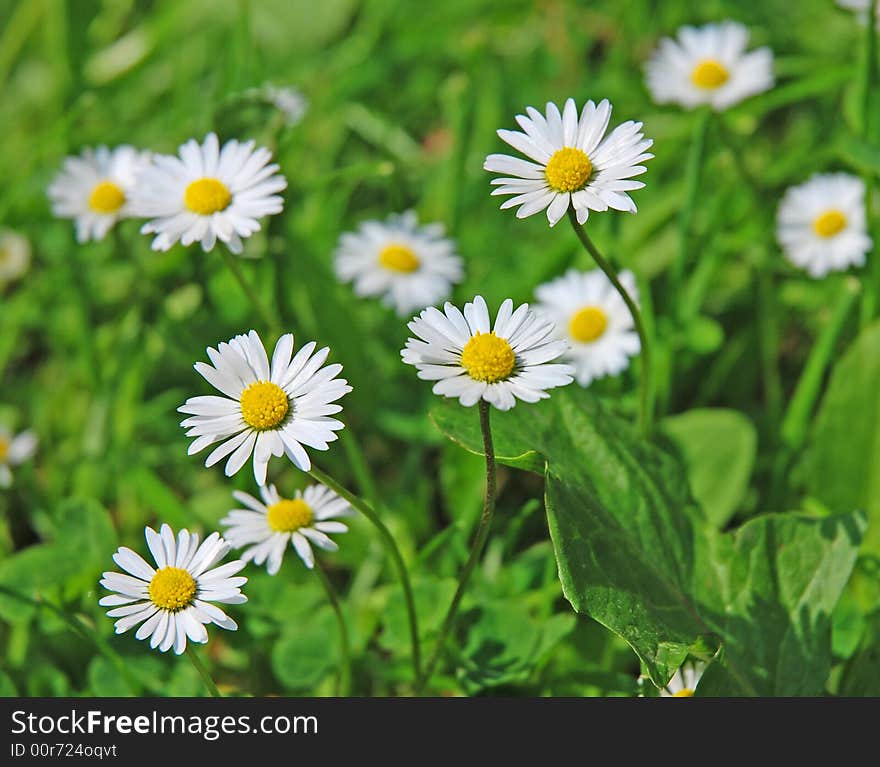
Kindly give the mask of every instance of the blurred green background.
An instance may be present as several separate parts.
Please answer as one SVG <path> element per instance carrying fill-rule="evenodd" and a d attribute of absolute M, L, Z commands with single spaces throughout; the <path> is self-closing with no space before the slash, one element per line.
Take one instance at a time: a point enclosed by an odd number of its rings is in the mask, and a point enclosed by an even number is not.
<path fill-rule="evenodd" d="M 268 337 L 218 255 L 191 248 L 153 254 L 136 221 L 125 221 L 104 242 L 76 246 L 71 222 L 52 219 L 44 192 L 64 157 L 86 146 L 129 144 L 169 154 L 190 137 L 252 138 L 272 148 L 289 183 L 285 206 L 245 248 L 247 276 L 298 339 L 328 345 L 355 390 L 343 400 L 346 432 L 316 463 L 380 505 L 413 568 L 425 636 L 437 629 L 481 504 L 483 461 L 446 441 L 425 416 L 434 396 L 398 358 L 407 336 L 406 324 L 375 302 L 360 300 L 333 279 L 331 258 L 336 239 L 361 221 L 414 207 L 423 221 L 443 221 L 465 261 L 466 279 L 454 292 L 458 304 L 481 292 L 494 307 L 504 298 L 531 301 L 534 286 L 570 265 L 592 266 L 564 222 L 551 231 L 542 215 L 519 221 L 492 198 L 482 159 L 504 147 L 495 135 L 529 104 L 610 98 L 613 124 L 638 119 L 655 145 L 636 214 L 591 216 L 590 235 L 614 261 L 635 271 L 656 341 L 660 416 L 706 407 L 731 408 L 733 424 L 702 439 L 736 444 L 739 473 L 716 515 L 720 527 L 768 510 L 846 511 L 880 502 L 863 478 L 875 467 L 876 378 L 863 377 L 880 365 L 880 334 L 850 365 L 845 413 L 827 417 L 846 436 L 829 445 L 811 421 L 829 371 L 875 314 L 874 292 L 845 274 L 814 282 L 785 262 L 774 240 L 774 211 L 784 189 L 819 170 L 847 170 L 875 177 L 880 151 L 864 139 L 860 25 L 830 0 L 541 2 L 473 0 L 172 1 L 0 0 L 0 223 L 27 234 L 34 250 L 31 272 L 0 292 L 0 420 L 38 433 L 40 450 L 0 498 L 0 584 L 57 606 L 61 613 L 0 594 L 0 693 L 30 695 L 201 694 L 200 681 L 185 661 L 153 653 L 129 634 L 116 638 L 98 605 L 98 578 L 119 542 L 144 552 L 143 525 L 164 522 L 210 532 L 232 505 L 232 488 L 256 491 L 248 468 L 231 481 L 187 452 L 176 406 L 207 388 L 191 367 L 206 348 L 254 326 Z M 451 673 L 434 683 L 442 694 L 635 694 L 639 660 L 620 639 L 571 609 L 562 597 L 541 508 L 541 480 L 503 469 L 497 526 L 468 600 Z M 695 114 L 651 104 L 641 68 L 659 39 L 682 25 L 734 18 L 750 27 L 753 46 L 770 45 L 776 56 L 777 88 L 738 106 L 710 125 L 685 288 L 673 294 L 666 273 L 679 248 L 678 223 Z M 329 694 L 336 664 L 335 624 L 318 584 L 290 553 L 277 578 L 248 567 L 250 603 L 232 610 L 240 632 L 213 631 L 206 650 L 221 688 L 241 694 Z M 361 694 L 393 693 L 406 678 L 408 645 L 400 593 L 371 527 L 357 518 L 337 554 L 324 557 L 345 599 L 355 647 L 355 690 Z M 836 684 L 874 632 L 878 562 L 868 552 L 835 620 Z M 309 101 L 308 113 L 295 127 L 247 94 L 264 83 L 298 88 Z M 635 414 L 635 367 L 620 377 L 592 387 L 625 415 Z M 821 336 L 828 346 L 816 365 L 813 396 L 788 415 L 807 361 Z M 274 480 L 284 493 L 304 484 L 302 473 L 273 463 Z M 60 617 L 73 614 L 108 645 L 104 655 Z M 708 496 L 731 466 L 723 459 L 702 481 Z M 678 420 L 684 446 L 699 454 L 699 434 Z M 500 637 L 504 647 L 486 649 L 487 637 Z"/>

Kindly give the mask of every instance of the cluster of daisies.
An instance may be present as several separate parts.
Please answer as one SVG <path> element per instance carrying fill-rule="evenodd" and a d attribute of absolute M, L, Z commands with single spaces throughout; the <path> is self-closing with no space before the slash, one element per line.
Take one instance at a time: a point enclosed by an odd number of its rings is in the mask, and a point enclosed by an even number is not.
<path fill-rule="evenodd" d="M 114 593 L 101 600 L 121 633 L 137 626 L 136 636 L 162 651 L 183 652 L 188 641 L 205 642 L 207 623 L 234 630 L 235 622 L 215 605 L 244 603 L 242 570 L 248 561 L 277 574 L 289 546 L 310 569 L 316 564 L 313 547 L 330 552 L 338 546 L 329 536 L 348 531 L 341 519 L 353 512 L 346 501 L 319 483 L 286 498 L 267 480 L 271 458 L 283 458 L 305 473 L 312 469 L 310 451 L 326 451 L 344 427 L 339 400 L 352 390 L 338 363 L 327 364 L 330 350 L 311 341 L 296 349 L 293 334 L 281 335 L 270 355 L 254 330 L 207 349 L 208 361 L 195 362 L 195 370 L 219 393 L 190 397 L 180 408 L 191 455 L 210 448 L 204 465 L 223 463 L 229 477 L 250 462 L 261 497 L 235 491 L 238 506 L 221 519 L 227 539 L 214 532 L 204 540 L 183 529 L 176 537 L 167 525 L 144 532 L 156 567 L 122 546 L 113 558 L 126 573 L 106 572 L 101 584 Z M 500 410 L 545 399 L 552 388 L 621 373 L 640 349 L 633 319 L 622 297 L 601 271 L 569 271 L 535 288 L 535 306 L 504 300 L 493 316 L 481 295 L 459 307 L 446 300 L 463 277 L 463 261 L 440 223 L 421 224 L 410 210 L 342 234 L 333 256 L 336 275 L 360 296 L 375 298 L 409 320 L 411 334 L 400 356 L 440 396 L 455 398 L 466 408 L 482 401 Z M 143 217 L 142 233 L 153 235 L 153 249 L 198 243 L 207 251 L 220 244 L 236 254 L 260 227 L 260 218 L 281 212 L 286 182 L 267 149 L 232 139 L 221 146 L 213 132 L 201 143 L 191 139 L 172 157 L 122 147 L 91 150 L 69 160 L 49 191 L 57 215 L 75 219 L 78 240 L 100 239 L 122 218 Z M 579 106 L 569 98 L 561 108 L 549 102 L 543 112 L 531 107 L 515 118 L 520 130 L 498 130 L 499 137 L 522 156 L 489 154 L 483 167 L 494 174 L 492 195 L 507 196 L 500 208 L 515 208 L 518 219 L 543 213 L 552 227 L 567 215 L 580 226 L 594 213 L 610 210 L 637 212 L 630 193 L 640 189 L 653 142 L 644 135 L 641 122 L 626 121 L 609 131 L 612 109 L 608 99 Z M 726 22 L 680 29 L 675 39 L 664 39 L 646 66 L 647 85 L 656 102 L 721 111 L 773 86 L 773 55 L 767 48 L 748 51 L 749 33 L 741 24 Z M 814 277 L 862 263 L 872 244 L 866 233 L 863 183 L 845 174 L 823 174 L 787 191 L 779 209 L 778 238 L 789 259 Z M 692 695 L 699 675 L 680 672 L 668 694 Z M 624 270 L 619 281 L 634 302 L 639 301 L 635 276 Z M 219 564 L 231 547 L 243 549 L 241 559 Z M 0 434 L 0 471 L 5 456 Z"/>

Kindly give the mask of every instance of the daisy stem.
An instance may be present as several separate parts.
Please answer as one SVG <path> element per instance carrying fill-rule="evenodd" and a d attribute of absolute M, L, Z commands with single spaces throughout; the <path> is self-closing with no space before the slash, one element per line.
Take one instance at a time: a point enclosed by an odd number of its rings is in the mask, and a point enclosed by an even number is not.
<path fill-rule="evenodd" d="M 439 632 L 432 655 L 426 666 L 424 673 L 417 685 L 416 690 L 418 694 L 430 680 L 436 665 L 442 653 L 445 642 L 455 622 L 459 606 L 473 571 L 480 557 L 489 535 L 496 501 L 496 465 L 490 423 L 490 404 L 481 398 L 479 402 L 479 413 L 486 465 L 486 486 L 483 510 L 481 515 L 468 558 L 458 580 L 458 585 Z"/>
<path fill-rule="evenodd" d="M 415 602 L 407 568 L 399 549 L 393 536 L 378 514 L 369 503 L 349 491 L 327 474 L 313 466 L 309 473 L 314 479 L 332 490 L 367 518 L 377 529 L 383 542 L 395 565 L 404 595 L 410 629 L 412 648 L 412 659 L 415 679 L 419 679 L 421 675 L 421 655 Z"/>
<path fill-rule="evenodd" d="M 698 115 L 694 123 L 686 167 L 685 199 L 679 215 L 679 253 L 672 267 L 671 280 L 672 298 L 680 306 L 681 288 L 690 249 L 690 229 L 698 191 L 707 131 L 709 125 L 711 113 L 708 107 Z"/>
<path fill-rule="evenodd" d="M 227 266 L 240 286 L 255 310 L 259 315 L 270 334 L 278 335 L 281 326 L 278 320 L 262 301 L 246 278 L 236 256 L 222 247 L 217 247 Z"/>
<path fill-rule="evenodd" d="M 198 673 L 202 679 L 211 696 L 218 698 L 222 696 L 205 666 L 192 646 L 188 643 L 185 649 L 186 654 L 189 658 Z"/>
<path fill-rule="evenodd" d="M 616 271 L 609 261 L 604 258 L 587 234 L 582 225 L 578 223 L 575 210 L 571 207 L 568 212 L 570 222 L 579 240 L 612 284 L 625 303 L 633 319 L 640 340 L 641 350 L 640 412 L 639 420 L 641 429 L 645 436 L 649 436 L 652 428 L 653 412 L 653 387 L 650 351 L 648 336 L 639 308 L 617 277 Z"/>
<path fill-rule="evenodd" d="M 314 570 L 322 584 L 336 616 L 339 629 L 341 657 L 341 667 L 337 681 L 336 692 L 337 697 L 344 697 L 348 695 L 350 690 L 351 672 L 350 646 L 346 624 L 338 595 L 321 561 L 316 558 Z"/>

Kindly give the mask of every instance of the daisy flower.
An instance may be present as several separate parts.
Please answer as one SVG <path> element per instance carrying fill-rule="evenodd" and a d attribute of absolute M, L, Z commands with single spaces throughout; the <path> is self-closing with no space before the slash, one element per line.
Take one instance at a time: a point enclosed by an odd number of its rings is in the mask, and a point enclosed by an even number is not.
<path fill-rule="evenodd" d="M 676 40 L 664 37 L 646 67 L 647 85 L 654 100 L 659 104 L 674 103 L 689 109 L 706 104 L 716 111 L 721 111 L 751 96 L 770 89 L 774 83 L 772 51 L 765 47 L 746 53 L 749 36 L 748 28 L 736 22 L 726 21 L 699 27 L 685 26 L 679 29 Z"/>
<path fill-rule="evenodd" d="M 150 638 L 150 647 L 165 652 L 173 647 L 175 653 L 179 655 L 185 650 L 187 639 L 198 644 L 207 642 L 206 625 L 213 623 L 227 630 L 237 630 L 236 622 L 213 603 L 240 604 L 248 601 L 239 588 L 249 580 L 244 577 L 232 577 L 246 566 L 244 561 L 237 560 L 215 567 L 230 549 L 229 544 L 215 531 L 199 546 L 199 536 L 184 529 L 180 531 L 176 539 L 170 527 L 163 523 L 159 533 L 149 527 L 144 528 L 148 547 L 156 564 L 156 569 L 134 551 L 126 547 L 119 547 L 112 560 L 126 573 L 104 572 L 100 584 L 114 594 L 101 598 L 99 606 L 114 608 L 107 612 L 107 617 L 116 618 L 115 630 L 118 635 L 140 624 L 135 636 L 139 640 Z"/>
<path fill-rule="evenodd" d="M 448 297 L 454 284 L 462 280 L 462 262 L 455 252 L 454 242 L 444 237 L 443 224 L 435 223 L 419 227 L 415 212 L 408 211 L 400 215 L 390 215 L 386 222 L 370 221 L 362 223 L 356 232 L 341 235 L 334 257 L 337 276 L 344 282 L 352 282 L 357 296 L 382 297 L 383 303 L 394 308 L 402 317 Z"/>
<path fill-rule="evenodd" d="M 701 663 L 686 662 L 681 668 L 676 671 L 666 686 L 660 693 L 661 697 L 692 697 L 705 670 L 705 664 Z"/>
<path fill-rule="evenodd" d="M 788 189 L 780 204 L 777 217 L 777 238 L 789 261 L 808 272 L 811 277 L 819 278 L 831 271 L 842 271 L 853 265 L 864 265 L 866 253 L 872 248 L 872 241 L 867 232 L 865 208 L 865 187 L 863 181 L 857 177 L 842 173 L 831 174 L 815 174 L 805 183 Z"/>
<path fill-rule="evenodd" d="M 217 442 L 222 442 L 207 457 L 205 465 L 209 467 L 228 456 L 225 468 L 227 477 L 237 473 L 253 454 L 254 475 L 259 485 L 265 485 L 269 457 L 286 455 L 293 464 L 304 471 L 311 469 L 310 459 L 303 446 L 325 451 L 345 424 L 330 417 L 343 409 L 335 401 L 352 390 L 345 379 L 335 378 L 342 370 L 341 364 L 323 365 L 330 351 L 327 347 L 315 352 L 316 342 L 309 342 L 293 356 L 294 338 L 292 334 L 283 335 L 277 342 L 270 365 L 266 351 L 256 331 L 252 330 L 246 335 L 241 335 L 206 351 L 212 364 L 198 362 L 193 366 L 207 381 L 225 396 L 199 396 L 190 398 L 178 410 L 191 416 L 181 422 L 187 437 L 196 437 L 187 450 L 192 455 Z"/>
<path fill-rule="evenodd" d="M 330 489 L 320 484 L 314 484 L 301 491 L 297 490 L 293 498 L 281 498 L 274 485 L 265 486 L 260 489 L 262 501 L 244 492 L 234 490 L 233 495 L 245 508 L 232 510 L 219 523 L 227 528 L 226 535 L 231 545 L 237 548 L 249 546 L 241 555 L 245 562 L 252 561 L 259 566 L 266 562 L 269 575 L 274 575 L 279 571 L 287 545 L 291 544 L 308 569 L 315 567 L 311 544 L 327 551 L 338 551 L 338 545 L 328 537 L 327 533 L 346 533 L 349 527 L 334 518 L 348 515 L 351 510 L 349 504 Z"/>
<path fill-rule="evenodd" d="M 308 101 L 298 90 L 292 87 L 281 87 L 270 84 L 265 84 L 262 89 L 261 95 L 266 101 L 281 113 L 287 126 L 294 126 L 301 121 L 308 109 Z"/>
<path fill-rule="evenodd" d="M 863 24 L 867 23 L 869 9 L 871 0 L 837 0 L 837 5 L 849 10 L 856 11 L 860 22 Z M 877 25 L 880 29 L 880 0 L 876 1 L 877 17 Z"/>
<path fill-rule="evenodd" d="M 278 173 L 279 165 L 270 163 L 271 154 L 267 148 L 256 148 L 253 141 L 242 143 L 236 140 L 226 141 L 221 150 L 216 134 L 210 132 L 202 145 L 192 139 L 180 147 L 178 157 L 157 155 L 140 177 L 135 199 L 136 211 L 144 217 L 153 218 L 141 228 L 143 234 L 156 233 L 151 247 L 155 250 L 169 250 L 178 240 L 186 247 L 199 240 L 204 251 L 212 250 L 217 239 L 226 244 L 233 253 L 242 253 L 242 239 L 250 236 L 261 228 L 257 219 L 281 212 L 283 200 L 277 193 L 286 188 L 286 179 Z"/>
<path fill-rule="evenodd" d="M 12 482 L 12 473 L 11 468 L 21 464 L 33 456 L 36 450 L 38 442 L 35 434 L 31 431 L 24 431 L 14 436 L 5 427 L 0 426 L 0 488 L 5 488 L 10 486 Z"/>
<path fill-rule="evenodd" d="M 628 366 L 630 358 L 640 352 L 640 342 L 630 313 L 622 298 L 601 270 L 582 272 L 572 269 L 562 276 L 537 287 L 535 293 L 539 303 L 536 309 L 542 312 L 554 322 L 556 337 L 565 339 L 570 345 L 563 359 L 574 366 L 575 378 L 580 385 L 586 387 L 595 379 L 620 373 Z M 619 279 L 631 297 L 637 302 L 638 296 L 634 275 L 629 270 L 619 273 Z"/>
<path fill-rule="evenodd" d="M 149 163 L 150 153 L 139 151 L 130 146 L 120 146 L 112 150 L 103 145 L 95 149 L 87 148 L 77 157 L 67 157 L 60 172 L 48 189 L 53 214 L 59 217 L 74 219 L 76 226 L 76 234 L 78 242 L 103 239 L 107 233 L 119 220 L 137 215 L 132 204 L 132 197 L 141 172 Z"/>
<path fill-rule="evenodd" d="M 508 410 L 515 406 L 517 399 L 532 403 L 548 397 L 547 389 L 571 383 L 574 369 L 566 364 L 548 364 L 565 353 L 568 343 L 553 339 L 554 326 L 552 322 L 530 310 L 528 304 L 521 305 L 514 312 L 512 299 L 502 302 L 492 329 L 486 303 L 480 295 L 464 306 L 464 313 L 447 301 L 443 312 L 433 307 L 426 308 L 407 325 L 417 338 L 409 338 L 401 354 L 403 362 L 416 366 L 420 379 L 437 381 L 432 388 L 435 394 L 458 398 L 462 406 L 474 406 L 481 398 L 501 410 Z"/>
<path fill-rule="evenodd" d="M 12 230 L 0 230 L 0 286 L 18 279 L 26 272 L 30 264 L 31 252 L 30 244 L 27 238 L 21 234 Z"/>
<path fill-rule="evenodd" d="M 639 164 L 654 157 L 645 151 L 654 144 L 641 133 L 642 123 L 630 121 L 621 124 L 605 137 L 613 107 L 606 98 L 597 105 L 592 100 L 587 101 L 579 117 L 575 101 L 569 97 L 561 113 L 554 103 L 546 104 L 546 116 L 530 106 L 526 108 L 527 116 L 517 115 L 516 120 L 524 132 L 504 130 L 496 131 L 501 139 L 530 159 L 526 160 L 501 154 L 491 154 L 485 159 L 483 169 L 506 175 L 491 181 L 496 187 L 491 195 L 515 195 L 501 204 L 501 209 L 518 206 L 517 217 L 524 218 L 544 210 L 551 226 L 555 225 L 571 206 L 576 211 L 578 223 L 584 224 L 591 211 L 621 210 L 635 213 L 637 209 L 627 192 L 642 188 L 644 183 L 630 179 L 645 172 L 646 168 Z"/>

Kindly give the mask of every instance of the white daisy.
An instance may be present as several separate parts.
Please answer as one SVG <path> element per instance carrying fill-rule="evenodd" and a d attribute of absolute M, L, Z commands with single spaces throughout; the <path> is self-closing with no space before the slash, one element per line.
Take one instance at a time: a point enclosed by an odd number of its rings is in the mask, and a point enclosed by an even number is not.
<path fill-rule="evenodd" d="M 286 455 L 300 470 L 307 471 L 312 467 L 304 446 L 325 451 L 345 424 L 330 417 L 343 409 L 333 402 L 352 390 L 345 379 L 336 378 L 343 368 L 340 364 L 323 365 L 329 353 L 329 347 L 315 352 L 316 342 L 309 342 L 293 356 L 294 338 L 292 334 L 283 335 L 277 342 L 270 366 L 266 351 L 256 331 L 252 330 L 246 335 L 241 335 L 206 351 L 213 365 L 198 361 L 194 367 L 207 381 L 226 396 L 199 396 L 190 398 L 177 410 L 192 416 L 181 422 L 188 437 L 196 437 L 187 450 L 191 456 L 216 442 L 223 442 L 208 455 L 205 465 L 211 466 L 229 455 L 225 468 L 226 476 L 233 476 L 253 454 L 254 475 L 259 485 L 265 485 L 269 457 Z"/>
<path fill-rule="evenodd" d="M 145 528 L 146 541 L 157 567 L 153 567 L 134 551 L 126 547 L 120 547 L 112 558 L 126 573 L 104 572 L 100 583 L 104 588 L 117 593 L 102 598 L 98 605 L 114 608 L 107 612 L 108 617 L 117 618 L 115 629 L 118 635 L 141 623 L 134 637 L 140 640 L 150 637 L 150 647 L 165 652 L 173 647 L 175 653 L 179 655 L 185 650 L 187 639 L 198 644 L 208 641 L 205 625 L 213 623 L 227 630 L 237 630 L 237 623 L 213 603 L 240 604 L 248 601 L 239 588 L 249 579 L 234 575 L 246 566 L 244 561 L 237 560 L 215 567 L 231 548 L 218 533 L 211 533 L 199 547 L 199 536 L 184 529 L 179 532 L 176 541 L 172 529 L 164 523 L 158 533 L 150 527 Z"/>
<path fill-rule="evenodd" d="M 95 149 L 85 148 L 79 157 L 67 157 L 60 172 L 47 190 L 54 215 L 75 220 L 78 241 L 101 240 L 118 220 L 137 215 L 132 204 L 132 198 L 137 180 L 150 159 L 150 153 L 139 151 L 129 146 L 120 146 L 112 150 L 103 145 Z"/>
<path fill-rule="evenodd" d="M 644 183 L 630 179 L 645 172 L 646 168 L 638 163 L 651 159 L 654 155 L 644 152 L 654 144 L 641 133 L 642 123 L 629 121 L 618 126 L 604 139 L 613 107 L 606 98 L 597 105 L 590 99 L 578 116 L 575 100 L 568 98 L 561 114 L 557 106 L 551 102 L 546 105 L 546 117 L 532 107 L 525 108 L 529 116 L 517 115 L 516 119 L 523 131 L 497 130 L 500 138 L 528 157 L 531 161 L 500 154 L 489 155 L 484 162 L 484 170 L 505 174 L 505 178 L 494 178 L 491 183 L 498 186 L 491 195 L 515 195 L 501 204 L 501 209 L 519 206 L 516 216 L 522 219 L 546 209 L 549 223 L 552 227 L 563 217 L 570 206 L 576 211 L 578 223 L 584 224 L 591 211 L 605 211 L 609 208 L 636 213 L 636 207 L 627 192 L 644 187 Z"/>
<path fill-rule="evenodd" d="M 218 238 L 234 253 L 242 252 L 242 239 L 250 236 L 261 228 L 257 219 L 281 212 L 283 201 L 277 193 L 286 188 L 286 179 L 278 173 L 279 165 L 270 163 L 271 154 L 267 148 L 255 148 L 255 143 L 230 140 L 220 148 L 216 134 L 210 132 L 201 146 L 193 138 L 179 148 L 179 157 L 158 155 L 141 175 L 135 197 L 135 203 L 138 214 L 152 219 L 141 228 L 142 234 L 157 233 L 151 247 L 155 250 L 168 250 L 179 240 L 185 247 L 199 240 L 204 251 L 212 250 Z"/>
<path fill-rule="evenodd" d="M 503 411 L 514 407 L 517 398 L 526 402 L 536 402 L 549 396 L 544 390 L 571 383 L 574 369 L 566 364 L 548 364 L 562 355 L 569 345 L 563 340 L 553 340 L 554 324 L 546 318 L 529 309 L 528 303 L 521 305 L 514 312 L 512 299 L 502 302 L 492 329 L 486 303 L 480 295 L 464 306 L 464 312 L 447 302 L 442 312 L 433 307 L 426 308 L 407 325 L 417 338 L 409 338 L 401 354 L 404 362 L 415 366 L 421 379 L 435 381 L 433 393 L 449 397 L 457 397 L 463 406 L 474 406 L 481 398 Z"/>
<path fill-rule="evenodd" d="M 264 99 L 282 114 L 286 125 L 292 127 L 301 121 L 308 109 L 308 101 L 298 90 L 292 87 L 281 87 L 270 84 L 263 85 L 261 94 Z"/>
<path fill-rule="evenodd" d="M 838 5 L 849 10 L 856 11 L 859 21 L 864 25 L 867 21 L 870 4 L 870 0 L 837 0 Z M 877 22 L 878 29 L 880 27 L 880 0 L 877 0 L 876 4 Z"/>
<path fill-rule="evenodd" d="M 349 527 L 334 518 L 348 515 L 351 510 L 348 502 L 323 485 L 314 484 L 301 491 L 297 490 L 293 498 L 281 498 L 274 485 L 264 486 L 260 489 L 262 501 L 244 492 L 234 491 L 233 496 L 247 508 L 231 510 L 219 523 L 227 528 L 226 536 L 232 546 L 238 548 L 249 546 L 242 554 L 243 561 L 252 561 L 258 566 L 266 562 L 268 574 L 275 575 L 279 570 L 289 541 L 308 569 L 314 568 L 314 557 L 310 543 L 326 551 L 338 551 L 338 545 L 328 537 L 326 533 L 346 533 Z"/>
<path fill-rule="evenodd" d="M 0 231 L 0 286 L 13 281 L 25 274 L 30 264 L 31 248 L 28 239 L 23 235 L 12 230 L 5 229 Z"/>
<path fill-rule="evenodd" d="M 766 47 L 745 53 L 750 36 L 747 27 L 735 22 L 727 21 L 698 27 L 685 26 L 678 29 L 677 40 L 663 38 L 645 68 L 648 87 L 656 103 L 674 103 L 689 109 L 706 104 L 716 111 L 721 111 L 751 96 L 770 89 L 774 83 L 772 51 Z"/>
<path fill-rule="evenodd" d="M 665 688 L 660 691 L 661 697 L 692 697 L 696 689 L 705 669 L 705 663 L 685 662 L 680 669 L 676 671 Z"/>
<path fill-rule="evenodd" d="M 777 217 L 777 238 L 789 261 L 807 271 L 810 276 L 818 279 L 831 271 L 842 271 L 853 265 L 860 266 L 865 263 L 865 257 L 872 247 L 872 241 L 867 232 L 865 206 L 865 187 L 863 181 L 857 177 L 842 173 L 832 174 L 815 174 L 805 183 L 788 189 L 780 204 Z"/>
<path fill-rule="evenodd" d="M 539 303 L 536 309 L 546 314 L 555 323 L 555 336 L 564 339 L 571 345 L 563 359 L 574 365 L 576 382 L 586 387 L 595 379 L 620 373 L 629 365 L 629 358 L 639 353 L 640 343 L 630 312 L 619 294 L 601 270 L 582 272 L 572 269 L 563 276 L 537 287 L 535 293 Z M 620 282 L 634 300 L 638 302 L 638 294 L 634 275 L 627 270 L 619 274 Z"/>
<path fill-rule="evenodd" d="M 447 298 L 454 284 L 462 280 L 462 262 L 455 252 L 455 244 L 444 236 L 444 225 L 435 223 L 419 227 L 415 212 L 408 211 L 400 215 L 390 215 L 386 222 L 368 221 L 361 224 L 357 232 L 344 233 L 341 237 L 334 256 L 337 276 L 344 282 L 353 282 L 355 293 L 359 296 L 382 297 L 385 304 L 394 308 L 403 316 Z"/>
<path fill-rule="evenodd" d="M 5 488 L 10 486 L 12 482 L 12 473 L 11 468 L 19 465 L 32 457 L 36 450 L 38 442 L 35 434 L 31 431 L 24 431 L 18 434 L 14 435 L 4 427 L 0 426 L 0 488 Z"/>

